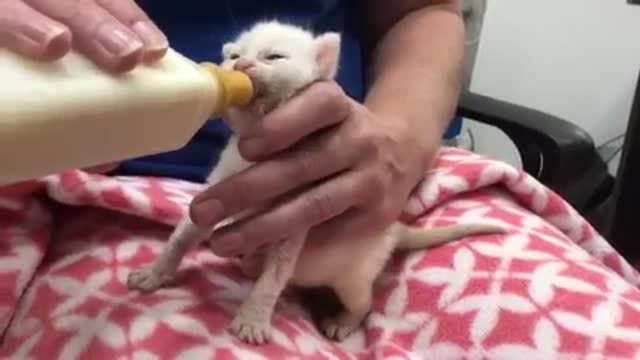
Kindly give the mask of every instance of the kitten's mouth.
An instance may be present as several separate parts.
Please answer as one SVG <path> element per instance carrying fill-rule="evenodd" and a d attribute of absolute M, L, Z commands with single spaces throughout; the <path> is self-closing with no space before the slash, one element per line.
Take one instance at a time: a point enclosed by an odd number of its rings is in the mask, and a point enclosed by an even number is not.
<path fill-rule="evenodd" d="M 246 106 L 251 107 L 261 100 L 267 97 L 268 93 L 267 87 L 264 81 L 263 81 L 258 77 L 254 75 L 249 72 L 244 72 L 250 79 L 254 88 L 254 92 L 253 96 L 251 100 Z"/>
<path fill-rule="evenodd" d="M 267 94 L 266 87 L 261 84 L 257 82 L 254 82 L 254 94 L 253 99 L 256 100 L 254 99 L 264 98 Z"/>
<path fill-rule="evenodd" d="M 245 73 L 248 75 L 253 85 L 254 89 L 254 94 L 253 98 L 254 100 L 265 96 L 267 92 L 266 89 L 266 85 L 259 77 L 255 76 L 250 73 Z"/>

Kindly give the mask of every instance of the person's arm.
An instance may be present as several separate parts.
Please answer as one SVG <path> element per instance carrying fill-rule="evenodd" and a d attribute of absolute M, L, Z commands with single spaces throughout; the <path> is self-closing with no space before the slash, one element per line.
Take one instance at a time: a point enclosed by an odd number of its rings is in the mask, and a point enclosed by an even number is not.
<path fill-rule="evenodd" d="M 464 47 L 464 25 L 461 14 L 462 10 L 461 0 L 393 0 L 358 0 L 358 8 L 361 16 L 364 40 L 370 56 L 370 64 L 368 82 L 372 85 L 364 103 L 371 111 L 382 116 L 396 119 L 400 118 L 412 123 L 414 129 L 422 129 L 426 133 L 435 133 L 439 138 L 443 135 L 454 114 L 462 84 Z"/>

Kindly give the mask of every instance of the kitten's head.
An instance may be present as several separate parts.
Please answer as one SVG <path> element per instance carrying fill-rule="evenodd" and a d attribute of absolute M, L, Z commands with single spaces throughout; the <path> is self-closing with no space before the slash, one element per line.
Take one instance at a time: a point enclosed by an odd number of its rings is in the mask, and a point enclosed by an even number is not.
<path fill-rule="evenodd" d="M 256 88 L 256 96 L 266 98 L 270 100 L 283 100 L 308 85 L 316 81 L 333 79 L 336 74 L 339 60 L 340 42 L 340 36 L 336 33 L 327 33 L 316 36 L 302 28 L 285 24 L 275 21 L 259 23 L 238 36 L 236 40 L 223 46 L 223 58 L 222 67 L 243 71 L 251 78 Z"/>

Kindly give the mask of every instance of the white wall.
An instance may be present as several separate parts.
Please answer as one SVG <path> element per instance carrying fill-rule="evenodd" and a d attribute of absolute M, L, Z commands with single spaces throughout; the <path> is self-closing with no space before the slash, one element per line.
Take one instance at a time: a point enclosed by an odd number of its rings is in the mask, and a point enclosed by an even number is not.
<path fill-rule="evenodd" d="M 589 132 L 599 144 L 624 132 L 640 64 L 640 6 L 628 5 L 625 0 L 489 0 L 471 84 L 472 91 L 552 113 L 578 124 Z M 495 132 L 481 126 L 476 132 L 477 150 L 514 163 L 513 146 Z"/>

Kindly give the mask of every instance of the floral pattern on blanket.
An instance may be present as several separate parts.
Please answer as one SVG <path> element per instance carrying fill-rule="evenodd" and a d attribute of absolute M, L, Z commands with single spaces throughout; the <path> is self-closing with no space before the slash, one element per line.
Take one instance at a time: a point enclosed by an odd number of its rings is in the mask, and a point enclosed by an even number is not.
<path fill-rule="evenodd" d="M 253 283 L 242 276 L 239 270 L 204 247 L 193 250 L 186 258 L 175 285 L 148 295 L 128 290 L 125 285 L 129 271 L 153 260 L 201 185 L 170 179 L 101 176 L 73 170 L 28 184 L 29 191 L 0 192 L 0 244 L 0 329 L 3 333 L 1 355 L 11 359 L 259 359 L 284 358 L 339 359 L 515 359 L 623 359 L 640 358 L 640 297 L 638 273 L 564 201 L 531 177 L 503 163 L 456 149 L 444 148 L 435 166 L 409 199 L 402 219 L 415 225 L 429 227 L 460 223 L 492 221 L 509 229 L 506 235 L 476 236 L 433 249 L 394 256 L 378 284 L 372 313 L 359 331 L 340 344 L 321 336 L 306 310 L 286 297 L 279 305 L 274 321 L 274 339 L 269 345 L 258 347 L 242 344 L 224 330 Z"/>

